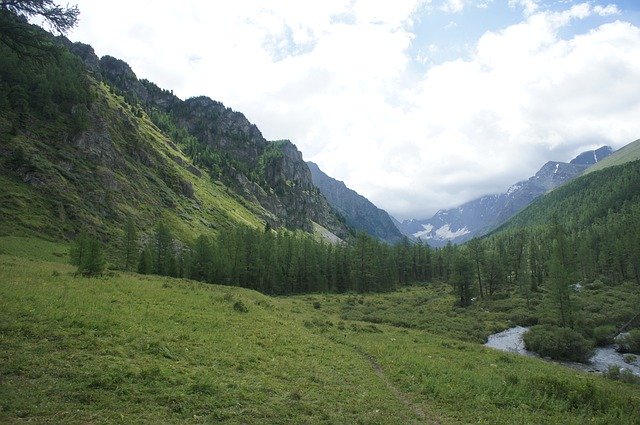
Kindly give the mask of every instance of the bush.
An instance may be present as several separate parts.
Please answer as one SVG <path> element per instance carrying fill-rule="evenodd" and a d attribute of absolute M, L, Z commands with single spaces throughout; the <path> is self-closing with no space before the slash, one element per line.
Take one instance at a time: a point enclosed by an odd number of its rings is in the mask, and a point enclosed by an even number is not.
<path fill-rule="evenodd" d="M 629 333 L 621 335 L 621 336 L 615 340 L 618 344 L 618 351 L 624 353 L 635 353 L 640 354 L 640 329 L 633 329 Z"/>
<path fill-rule="evenodd" d="M 246 305 L 241 301 L 236 301 L 233 306 L 234 310 L 241 313 L 246 313 L 249 311 Z"/>
<path fill-rule="evenodd" d="M 605 376 L 610 379 L 634 384 L 640 384 L 640 377 L 633 374 L 630 370 L 626 369 L 622 369 L 616 365 L 611 365 L 608 370 Z"/>
<path fill-rule="evenodd" d="M 593 336 L 596 346 L 600 347 L 610 345 L 614 343 L 614 335 L 616 330 L 614 326 L 607 325 L 596 327 L 593 331 Z"/>
<path fill-rule="evenodd" d="M 559 327 L 551 325 L 538 325 L 532 327 L 528 332 L 524 334 L 523 339 L 527 350 L 533 351 L 544 357 L 549 357 L 553 359 L 582 362 L 587 362 L 591 356 L 593 351 L 592 344 L 579 333 L 569 328 Z"/>

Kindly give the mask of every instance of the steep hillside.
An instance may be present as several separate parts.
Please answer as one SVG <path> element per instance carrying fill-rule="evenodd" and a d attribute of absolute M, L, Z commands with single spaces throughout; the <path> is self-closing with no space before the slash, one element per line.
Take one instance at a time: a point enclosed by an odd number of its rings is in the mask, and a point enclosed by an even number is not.
<path fill-rule="evenodd" d="M 640 213 L 640 161 L 633 161 L 617 166 L 612 166 L 586 174 L 560 187 L 540 198 L 500 227 L 497 232 L 512 228 L 532 227 L 541 226 L 549 223 L 554 216 L 569 229 L 578 230 L 596 224 L 607 224 L 612 225 L 622 222 L 617 214 L 630 214 L 634 217 Z"/>
<path fill-rule="evenodd" d="M 25 61 L 2 47 L 0 72 L 2 84 L 10 95 L 4 106 L 0 103 L 0 131 L 2 158 L 0 162 L 0 179 L 3 189 L 0 195 L 0 231 L 4 234 L 40 234 L 58 238 L 72 235 L 83 226 L 93 227 L 106 238 L 117 234 L 126 217 L 132 217 L 140 228 L 149 228 L 162 219 L 179 235 L 190 238 L 196 234 L 222 227 L 239 225 L 262 226 L 259 207 L 247 203 L 227 190 L 222 184 L 217 184 L 183 155 L 173 142 L 160 132 L 143 111 L 133 108 L 103 84 L 86 75 L 82 65 L 67 53 L 41 66 L 35 63 L 26 68 Z M 43 92 L 53 94 L 43 98 Z"/>
<path fill-rule="evenodd" d="M 314 185 L 318 187 L 330 204 L 333 207 L 344 217 L 347 224 L 354 229 L 363 231 L 383 241 L 390 243 L 394 243 L 402 239 L 403 236 L 393 223 L 387 212 L 377 207 L 366 198 L 349 188 L 342 182 L 334 179 L 326 174 L 313 162 L 306 162 L 311 172 Z"/>
<path fill-rule="evenodd" d="M 243 225 L 260 228 L 267 224 L 312 232 L 319 226 L 326 232 L 348 239 L 350 232 L 312 183 L 311 175 L 298 150 L 288 141 L 268 142 L 244 116 L 205 97 L 182 100 L 148 82 L 140 82 L 125 62 L 109 57 L 97 58 L 90 46 L 59 38 L 55 40 L 35 26 L 29 26 L 60 46 L 43 56 L 38 53 L 19 57 L 5 46 L 0 46 L 0 180 L 5 190 L 0 195 L 0 232 L 4 234 L 37 234 L 55 238 L 71 237 L 82 227 L 93 227 L 106 241 L 119 233 L 125 220 L 131 216 L 139 228 L 148 229 L 161 220 L 181 238 L 191 240 L 200 233 L 216 233 L 217 229 Z"/>
<path fill-rule="evenodd" d="M 99 64 L 97 72 L 132 104 L 144 109 L 163 132 L 171 136 L 182 150 L 197 164 L 205 169 L 213 177 L 221 181 L 251 203 L 259 205 L 264 213 L 259 217 L 274 227 L 282 226 L 313 232 L 315 222 L 341 238 L 349 238 L 350 232 L 312 182 L 311 174 L 298 149 L 288 140 L 272 142 L 266 140 L 256 126 L 248 121 L 244 115 L 204 96 L 196 97 L 182 101 L 171 93 L 146 80 L 139 80 L 125 62 L 108 56 L 98 59 L 86 45 L 76 43 L 70 48 L 80 56 L 88 67 Z"/>
<path fill-rule="evenodd" d="M 640 140 L 637 140 L 623 147 L 608 157 L 588 168 L 584 173 L 589 173 L 607 168 L 607 167 L 625 164 L 625 163 L 640 160 Z"/>
<path fill-rule="evenodd" d="M 576 177 L 593 164 L 602 160 L 612 153 L 612 149 L 606 145 L 596 150 L 584 152 L 579 155 L 569 163 L 552 161 L 547 162 L 536 174 L 527 180 L 519 182 L 511 186 L 505 193 L 493 195 L 487 195 L 464 204 L 457 208 L 438 211 L 432 218 L 424 220 L 405 220 L 399 227 L 403 233 L 427 242 L 432 246 L 439 247 L 443 246 L 450 241 L 454 243 L 462 243 L 474 237 L 482 235 L 504 222 L 542 195 Z"/>

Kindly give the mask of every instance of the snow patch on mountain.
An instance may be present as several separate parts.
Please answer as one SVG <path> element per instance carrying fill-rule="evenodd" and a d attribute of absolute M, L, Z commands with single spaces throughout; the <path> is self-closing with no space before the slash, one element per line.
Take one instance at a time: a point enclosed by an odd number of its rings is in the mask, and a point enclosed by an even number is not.
<path fill-rule="evenodd" d="M 602 160 L 614 151 L 606 145 L 596 150 L 584 152 L 569 162 L 547 161 L 534 176 L 516 183 L 509 187 L 505 193 L 486 195 L 449 210 L 440 210 L 430 218 L 422 220 L 406 220 L 401 223 L 397 223 L 399 229 L 407 236 L 428 241 L 429 245 L 435 247 L 443 247 L 450 241 L 455 244 L 463 243 L 472 238 L 483 235 L 495 228 L 523 209 L 536 199 L 579 175 L 589 166 Z"/>
<path fill-rule="evenodd" d="M 451 231 L 450 224 L 446 224 L 441 227 L 437 229 L 435 233 L 438 238 L 446 240 L 453 239 L 471 233 L 466 226 L 462 228 L 455 231 Z"/>
<path fill-rule="evenodd" d="M 522 182 L 519 182 L 509 187 L 506 193 L 506 195 L 509 195 L 519 190 L 522 186 Z"/>
<path fill-rule="evenodd" d="M 434 226 L 430 224 L 422 224 L 422 226 L 424 230 L 414 233 L 413 236 L 417 238 L 426 239 L 430 238 L 429 234 L 433 231 L 434 227 Z"/>

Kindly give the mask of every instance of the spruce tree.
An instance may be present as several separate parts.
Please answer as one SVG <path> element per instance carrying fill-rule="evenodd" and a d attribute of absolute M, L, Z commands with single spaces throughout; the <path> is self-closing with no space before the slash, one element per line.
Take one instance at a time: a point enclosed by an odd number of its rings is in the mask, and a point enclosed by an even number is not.
<path fill-rule="evenodd" d="M 78 266 L 76 273 L 86 276 L 95 276 L 101 274 L 104 270 L 106 264 L 103 252 L 102 242 L 95 236 L 91 235 L 83 231 L 76 237 L 70 253 L 71 264 Z"/>

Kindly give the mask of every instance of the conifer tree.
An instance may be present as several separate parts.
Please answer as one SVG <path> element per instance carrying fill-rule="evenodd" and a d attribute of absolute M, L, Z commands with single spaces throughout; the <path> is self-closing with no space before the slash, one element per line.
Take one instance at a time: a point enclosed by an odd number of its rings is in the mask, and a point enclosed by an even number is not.
<path fill-rule="evenodd" d="M 156 227 L 154 238 L 155 249 L 154 268 L 155 273 L 159 275 L 170 275 L 170 271 L 175 271 L 175 263 L 172 267 L 172 261 L 175 262 L 172 251 L 173 247 L 173 238 L 168 227 L 161 221 Z"/>
<path fill-rule="evenodd" d="M 104 270 L 106 264 L 103 252 L 102 244 L 98 238 L 83 231 L 76 237 L 70 253 L 71 263 L 77 266 L 77 273 L 86 276 L 95 276 L 101 274 Z"/>

